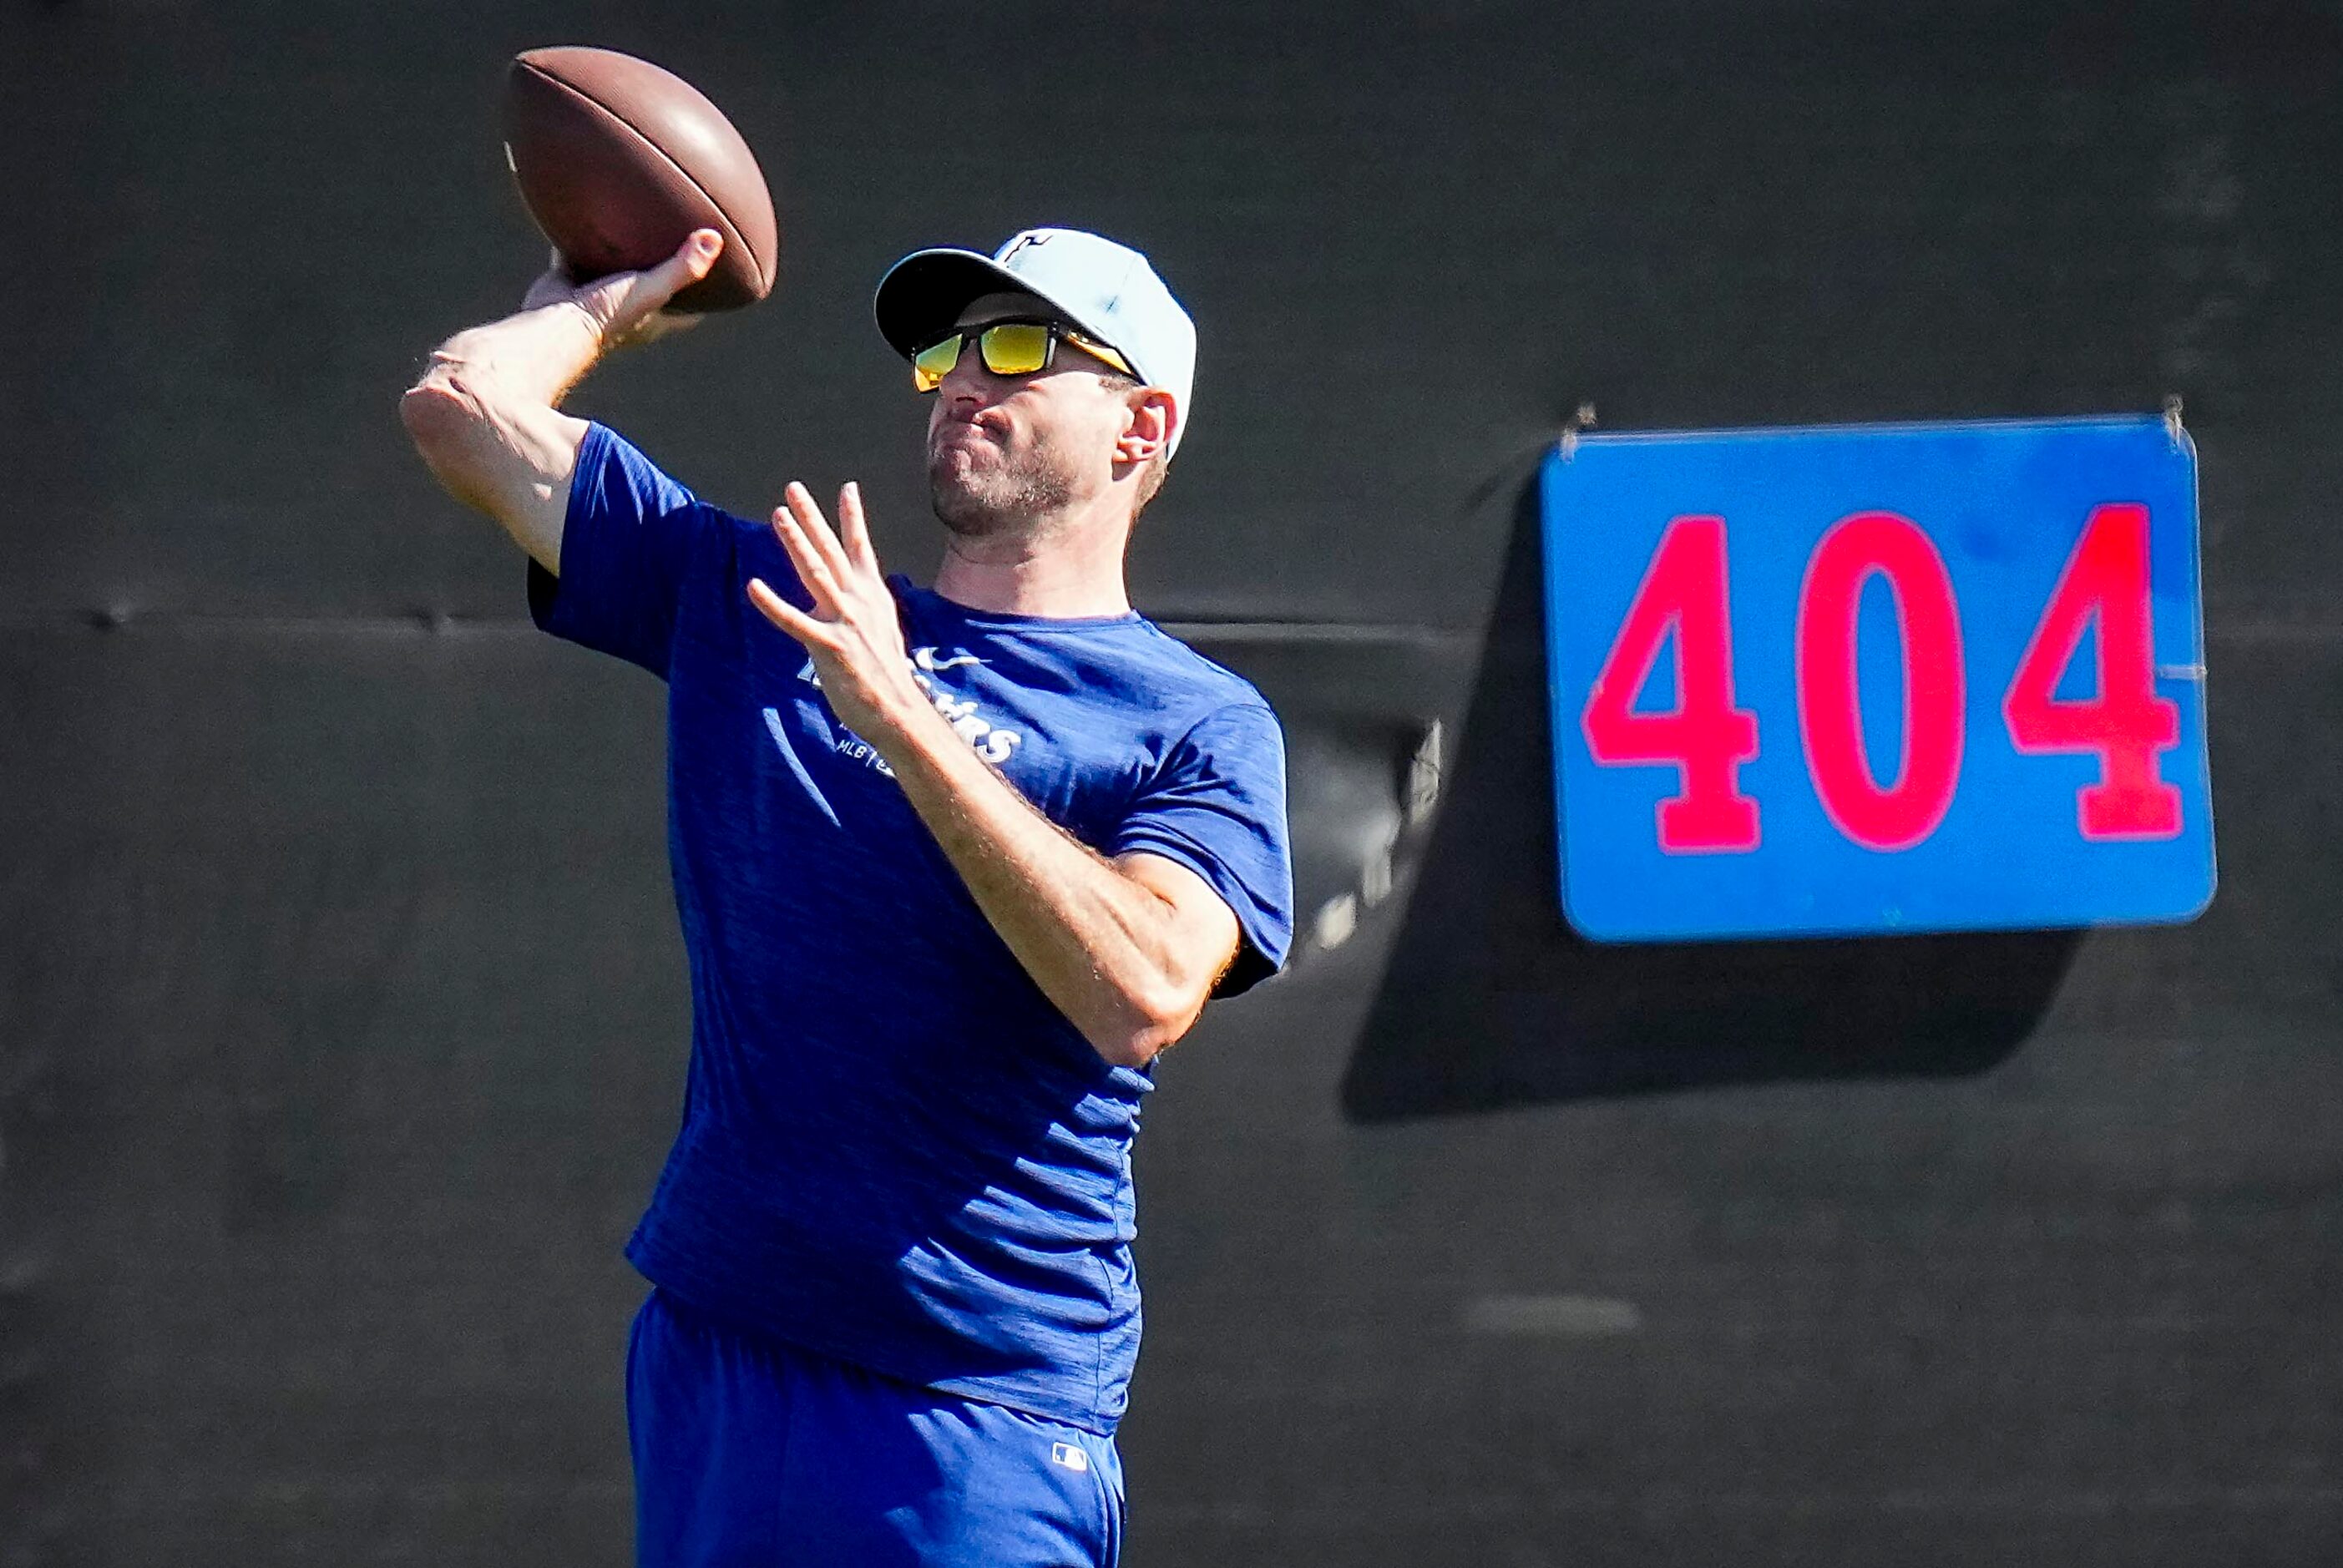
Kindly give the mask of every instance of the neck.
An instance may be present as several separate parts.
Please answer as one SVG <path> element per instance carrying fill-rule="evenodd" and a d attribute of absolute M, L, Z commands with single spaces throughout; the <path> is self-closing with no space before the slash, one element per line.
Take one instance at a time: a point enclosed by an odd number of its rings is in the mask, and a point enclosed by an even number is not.
<path fill-rule="evenodd" d="M 964 608 L 983 611 L 1063 618 L 1120 615 L 1131 609 L 1122 572 L 1127 524 L 1103 512 L 1092 517 L 1057 517 L 1011 533 L 977 538 L 948 533 L 945 555 L 934 582 L 934 591 Z"/>

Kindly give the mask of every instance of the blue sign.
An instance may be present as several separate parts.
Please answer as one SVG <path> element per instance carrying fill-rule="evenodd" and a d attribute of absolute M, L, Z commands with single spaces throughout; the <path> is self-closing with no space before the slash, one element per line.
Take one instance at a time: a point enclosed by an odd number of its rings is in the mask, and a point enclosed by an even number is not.
<path fill-rule="evenodd" d="M 1587 937 L 1621 941 L 2068 927 L 2192 920 L 2212 898 L 2215 872 L 2206 739 L 2195 451 L 2177 423 L 2151 417 L 1580 437 L 1551 456 L 1543 473 L 1546 603 L 1564 909 Z"/>

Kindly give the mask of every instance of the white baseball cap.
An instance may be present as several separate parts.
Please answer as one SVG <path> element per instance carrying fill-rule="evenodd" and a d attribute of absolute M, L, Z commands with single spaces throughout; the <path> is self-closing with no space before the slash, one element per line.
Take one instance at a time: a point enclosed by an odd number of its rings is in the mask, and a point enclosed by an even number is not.
<path fill-rule="evenodd" d="M 950 332 L 962 308 L 986 294 L 1008 290 L 1030 293 L 1050 304 L 1090 336 L 1121 353 L 1142 381 L 1172 394 L 1175 410 L 1171 448 L 1175 452 L 1188 428 L 1196 340 L 1192 321 L 1140 252 L 1094 234 L 1065 228 L 1033 228 L 1014 236 L 990 257 L 970 250 L 946 247 L 920 250 L 900 259 L 880 279 L 872 304 L 880 334 L 907 358 Z"/>

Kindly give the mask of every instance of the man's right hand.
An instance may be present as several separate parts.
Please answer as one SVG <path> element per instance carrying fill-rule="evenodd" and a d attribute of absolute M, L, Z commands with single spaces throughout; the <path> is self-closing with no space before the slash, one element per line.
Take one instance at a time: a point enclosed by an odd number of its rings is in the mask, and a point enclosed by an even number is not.
<path fill-rule="evenodd" d="M 672 256 L 651 268 L 609 275 L 580 285 L 572 278 L 558 251 L 552 253 L 547 269 L 533 281 L 521 302 L 524 311 L 568 303 L 582 310 L 594 324 L 606 349 L 641 345 L 687 329 L 704 318 L 699 314 L 672 311 L 664 307 L 673 296 L 705 276 L 723 249 L 722 235 L 712 228 L 694 231 Z"/>

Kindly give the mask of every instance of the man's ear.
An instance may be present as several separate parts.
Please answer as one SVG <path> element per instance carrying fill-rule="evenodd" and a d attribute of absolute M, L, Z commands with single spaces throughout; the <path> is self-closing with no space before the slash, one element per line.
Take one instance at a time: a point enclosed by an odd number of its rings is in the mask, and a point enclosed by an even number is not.
<path fill-rule="evenodd" d="M 1114 446 L 1117 462 L 1142 466 L 1168 453 L 1171 439 L 1179 414 L 1172 395 L 1161 388 L 1146 387 L 1135 392 L 1125 430 Z"/>

